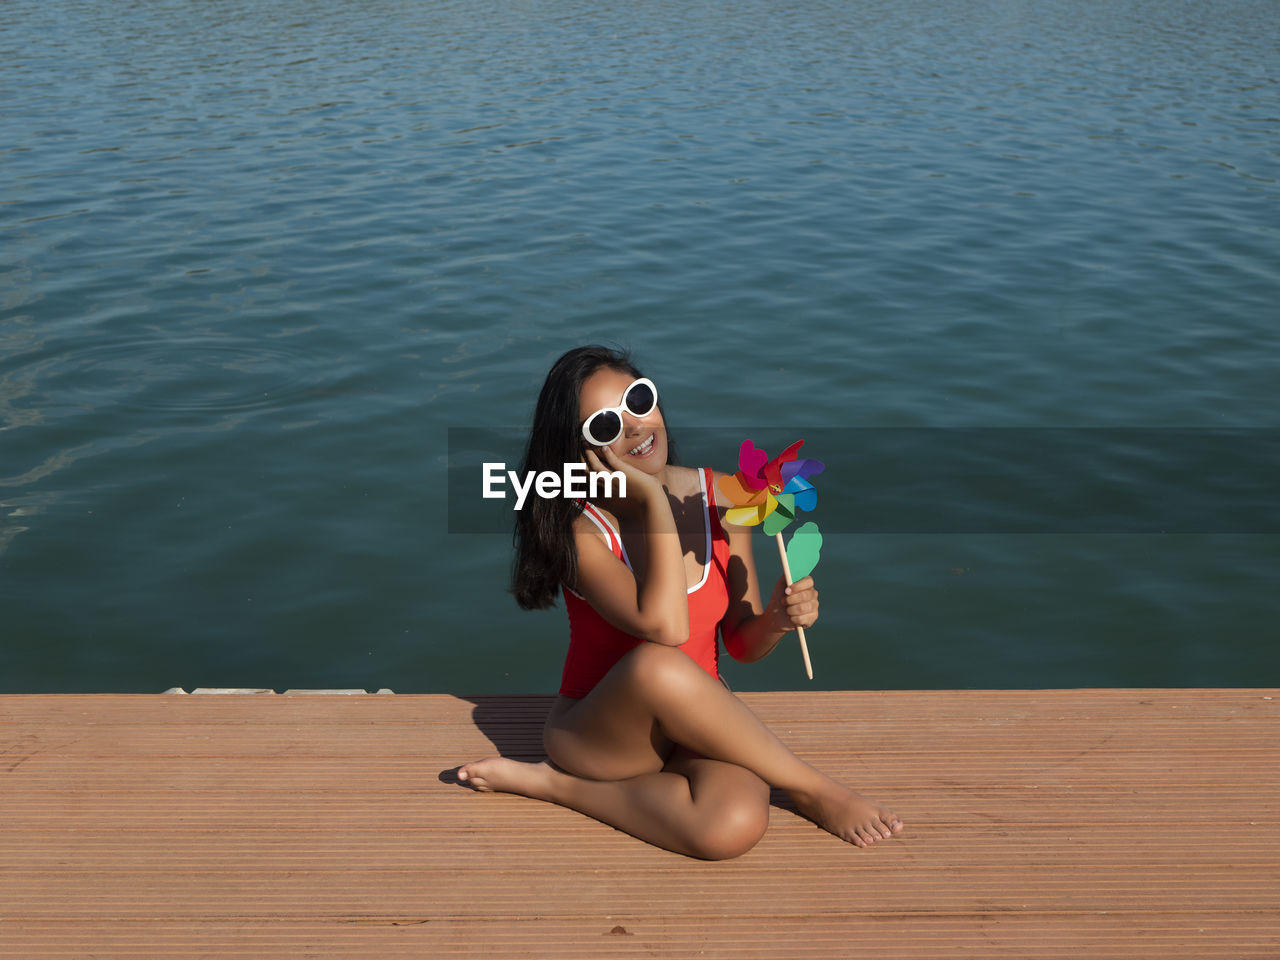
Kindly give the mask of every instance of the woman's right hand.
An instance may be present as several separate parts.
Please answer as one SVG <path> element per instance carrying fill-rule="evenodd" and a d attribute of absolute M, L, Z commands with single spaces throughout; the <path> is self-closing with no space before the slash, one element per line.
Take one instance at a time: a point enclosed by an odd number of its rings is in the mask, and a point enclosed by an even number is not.
<path fill-rule="evenodd" d="M 666 502 L 666 492 L 658 478 L 637 468 L 616 455 L 611 447 L 587 447 L 584 451 L 584 461 L 592 473 L 619 472 L 626 478 L 626 496 L 599 497 L 601 505 L 620 508 L 624 511 L 637 510 L 652 502 Z"/>

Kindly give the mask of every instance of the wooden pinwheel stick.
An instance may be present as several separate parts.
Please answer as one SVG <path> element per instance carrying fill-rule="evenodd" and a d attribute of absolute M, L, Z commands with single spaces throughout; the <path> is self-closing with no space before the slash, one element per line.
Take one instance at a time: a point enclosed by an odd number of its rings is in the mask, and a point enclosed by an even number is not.
<path fill-rule="evenodd" d="M 778 531 L 775 535 L 785 580 L 789 587 L 793 582 L 781 531 Z M 804 628 L 797 626 L 797 630 L 805 668 L 808 679 L 812 680 L 814 676 L 805 635 Z"/>

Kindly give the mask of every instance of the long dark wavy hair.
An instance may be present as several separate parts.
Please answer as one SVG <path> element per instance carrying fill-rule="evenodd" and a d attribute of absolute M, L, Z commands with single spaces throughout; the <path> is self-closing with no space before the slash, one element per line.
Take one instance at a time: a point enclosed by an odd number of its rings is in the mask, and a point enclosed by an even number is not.
<path fill-rule="evenodd" d="M 578 399 L 583 383 L 599 369 L 606 367 L 625 372 L 637 378 L 644 376 L 634 364 L 628 351 L 590 344 L 568 351 L 555 362 L 546 378 L 538 398 L 526 449 L 519 471 L 521 476 L 542 471 L 561 473 L 565 465 L 582 460 L 582 441 Z M 515 554 L 510 589 L 523 609 L 543 609 L 553 606 L 562 584 L 572 585 L 576 582 L 577 560 L 571 525 L 584 507 L 570 498 L 533 496 L 517 514 L 514 533 Z M 675 447 L 667 431 L 668 463 L 676 464 Z M 666 421 L 659 399 L 658 408 Z"/>

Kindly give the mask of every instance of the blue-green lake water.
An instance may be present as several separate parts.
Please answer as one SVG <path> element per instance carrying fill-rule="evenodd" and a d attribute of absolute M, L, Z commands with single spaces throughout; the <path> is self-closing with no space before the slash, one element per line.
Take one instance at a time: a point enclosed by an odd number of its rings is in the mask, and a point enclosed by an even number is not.
<path fill-rule="evenodd" d="M 0 692 L 159 691 L 172 686 L 357 687 L 460 693 L 555 690 L 567 637 L 563 610 L 523 613 L 506 594 L 510 536 L 466 528 L 448 467 L 467 431 L 523 429 L 549 363 L 580 342 L 622 342 L 657 383 L 685 460 L 730 469 L 744 436 L 804 437 L 830 468 L 820 481 L 822 619 L 808 634 L 819 688 L 1278 685 L 1280 677 L 1280 525 L 1272 492 L 1280 411 L 1280 18 L 1273 0 L 733 2 L 119 2 L 10 0 L 0 37 Z M 808 688 L 794 643 L 761 664 L 726 671 L 737 689 Z M 756 556 L 767 581 L 779 571 L 762 534 Z"/>

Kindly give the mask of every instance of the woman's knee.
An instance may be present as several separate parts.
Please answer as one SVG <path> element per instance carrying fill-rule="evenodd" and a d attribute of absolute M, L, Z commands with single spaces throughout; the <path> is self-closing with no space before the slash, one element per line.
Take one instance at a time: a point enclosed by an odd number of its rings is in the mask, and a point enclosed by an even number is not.
<path fill-rule="evenodd" d="M 649 692 L 681 694 L 688 691 L 689 684 L 696 684 L 700 679 L 699 675 L 708 676 L 679 648 L 646 641 L 631 650 L 619 663 L 624 675 L 636 688 Z"/>
<path fill-rule="evenodd" d="M 713 860 L 723 860 L 735 858 L 746 853 L 754 847 L 764 835 L 768 825 L 768 804 L 744 797 L 729 803 L 716 812 L 694 842 L 694 854 L 702 859 Z"/>

